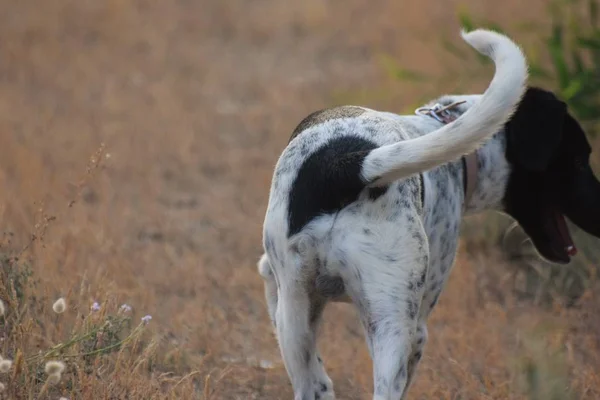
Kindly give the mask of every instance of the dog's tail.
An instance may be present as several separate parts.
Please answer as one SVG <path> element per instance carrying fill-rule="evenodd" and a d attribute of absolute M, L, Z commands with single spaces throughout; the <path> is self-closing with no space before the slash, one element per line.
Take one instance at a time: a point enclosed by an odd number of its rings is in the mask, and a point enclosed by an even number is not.
<path fill-rule="evenodd" d="M 496 72 L 488 88 L 479 101 L 458 119 L 431 133 L 418 138 L 380 147 L 369 152 L 363 160 L 361 171 L 363 181 L 367 184 L 380 185 L 418 173 L 455 160 L 464 155 L 474 151 L 487 139 L 500 130 L 512 115 L 524 92 L 528 75 L 528 67 L 525 57 L 519 47 L 506 36 L 488 30 L 476 30 L 468 33 L 462 32 L 463 39 L 481 53 L 491 58 L 495 62 Z"/>

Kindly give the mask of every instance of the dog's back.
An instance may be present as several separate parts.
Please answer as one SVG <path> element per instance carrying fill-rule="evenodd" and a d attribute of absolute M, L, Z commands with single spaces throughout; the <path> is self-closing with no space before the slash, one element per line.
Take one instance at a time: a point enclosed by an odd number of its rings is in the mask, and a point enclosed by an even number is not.
<path fill-rule="evenodd" d="M 463 36 L 469 43 L 495 61 L 497 70 L 488 90 L 466 113 L 454 122 L 436 130 L 433 121 L 429 134 L 410 130 L 409 116 L 401 123 L 396 116 L 359 107 L 342 107 L 314 113 L 301 122 L 276 165 L 264 227 L 264 246 L 266 254 L 259 263 L 261 273 L 267 282 L 266 289 L 270 315 L 275 325 L 285 364 L 292 381 L 296 399 L 326 398 L 333 390 L 315 349 L 316 331 L 322 310 L 327 301 L 349 298 L 358 306 L 367 333 L 369 346 L 375 362 L 375 372 L 382 382 L 376 382 L 376 392 L 387 393 L 383 398 L 398 392 L 402 393 L 410 378 L 406 365 L 409 359 L 410 337 L 414 336 L 414 325 L 428 261 L 427 239 L 420 219 L 422 211 L 421 184 L 417 173 L 454 160 L 475 149 L 507 121 L 523 94 L 527 72 L 525 60 L 517 46 L 504 36 L 486 31 L 476 31 Z"/>

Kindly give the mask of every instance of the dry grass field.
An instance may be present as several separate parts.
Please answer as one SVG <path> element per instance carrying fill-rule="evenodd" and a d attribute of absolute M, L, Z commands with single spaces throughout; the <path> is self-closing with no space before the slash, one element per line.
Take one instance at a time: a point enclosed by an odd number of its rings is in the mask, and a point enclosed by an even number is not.
<path fill-rule="evenodd" d="M 305 0 L 301 2 L 224 0 L 175 1 L 3 0 L 0 21 L 0 247 L 0 295 L 6 310 L 0 325 L 0 356 L 13 362 L 0 364 L 1 399 L 289 399 L 293 396 L 268 320 L 256 264 L 261 251 L 261 230 L 273 165 L 294 127 L 307 113 L 341 100 L 399 112 L 410 110 L 416 96 L 432 89 L 441 94 L 450 86 L 434 88 L 427 82 L 407 86 L 390 80 L 377 60 L 387 53 L 407 67 L 437 74 L 446 66 L 437 42 L 441 34 L 461 47 L 455 11 L 459 1 L 413 1 Z M 600 291 L 593 283 L 575 307 L 541 307 L 515 299 L 510 293 L 511 267 L 492 252 L 468 252 L 462 247 L 451 279 L 430 322 L 430 338 L 410 399 L 600 399 Z M 358 320 L 350 306 L 334 305 L 327 309 L 320 345 L 340 399 L 370 399 L 371 365 Z M 515 15 L 536 18 L 544 0 L 491 2 L 465 1 L 475 13 L 500 21 L 511 21 Z M 66 364 L 59 381 L 44 371 L 45 362 L 58 359 Z M 53 303 L 62 296 L 67 310 L 54 313 Z M 481 90 L 487 82 L 477 80 L 470 89 Z M 147 324 L 140 321 L 146 314 L 153 317 Z"/>

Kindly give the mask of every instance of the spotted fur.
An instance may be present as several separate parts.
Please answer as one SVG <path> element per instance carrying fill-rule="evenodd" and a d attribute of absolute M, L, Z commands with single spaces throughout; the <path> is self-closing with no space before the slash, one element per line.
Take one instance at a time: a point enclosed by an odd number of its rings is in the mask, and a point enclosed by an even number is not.
<path fill-rule="evenodd" d="M 334 399 L 334 390 L 316 347 L 316 336 L 324 306 L 331 301 L 351 302 L 357 307 L 366 335 L 367 344 L 374 362 L 374 399 L 385 400 L 404 398 L 423 352 L 427 336 L 426 320 L 437 301 L 450 272 L 457 248 L 460 223 L 463 214 L 495 207 L 500 204 L 509 169 L 503 157 L 503 133 L 494 134 L 509 118 L 523 91 L 526 69 L 524 58 L 513 43 L 498 33 L 476 37 L 474 46 L 501 60 L 489 90 L 482 96 L 445 96 L 440 102 L 466 100 L 457 111 L 459 118 L 447 126 L 427 116 L 405 116 L 353 106 L 318 111 L 301 122 L 276 165 L 263 232 L 265 253 L 259 261 L 259 271 L 264 280 L 269 314 L 275 328 L 282 356 L 294 390 L 295 400 Z M 462 151 L 478 148 L 479 183 L 469 204 L 464 204 L 464 166 L 458 158 Z M 448 145 L 448 154 L 443 153 L 440 143 Z M 513 61 L 516 68 L 507 67 Z M 461 143 L 451 143 L 450 137 Z M 486 137 L 483 147 L 478 145 Z"/>
<path fill-rule="evenodd" d="M 290 139 L 293 140 L 297 135 L 314 126 L 316 126 L 324 122 L 335 119 L 358 117 L 366 111 L 364 108 L 355 106 L 341 106 L 332 108 L 315 111 L 302 120 L 294 130 Z"/>

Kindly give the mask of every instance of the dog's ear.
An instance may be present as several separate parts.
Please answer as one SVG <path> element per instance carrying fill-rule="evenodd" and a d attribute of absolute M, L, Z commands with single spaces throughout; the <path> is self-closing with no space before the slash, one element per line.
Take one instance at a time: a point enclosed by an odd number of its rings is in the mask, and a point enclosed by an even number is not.
<path fill-rule="evenodd" d="M 529 87 L 526 92 L 510 121 L 506 124 L 507 140 L 507 160 L 531 171 L 541 172 L 547 168 L 562 139 L 563 126 L 567 113 L 567 106 L 552 93 L 535 87 Z"/>
<path fill-rule="evenodd" d="M 583 129 L 577 120 L 567 112 L 565 118 L 563 128 L 563 134 L 566 140 L 568 137 L 568 142 L 564 142 L 569 146 L 565 150 L 568 155 L 572 157 L 584 155 L 585 157 L 591 153 L 592 149 Z"/>

